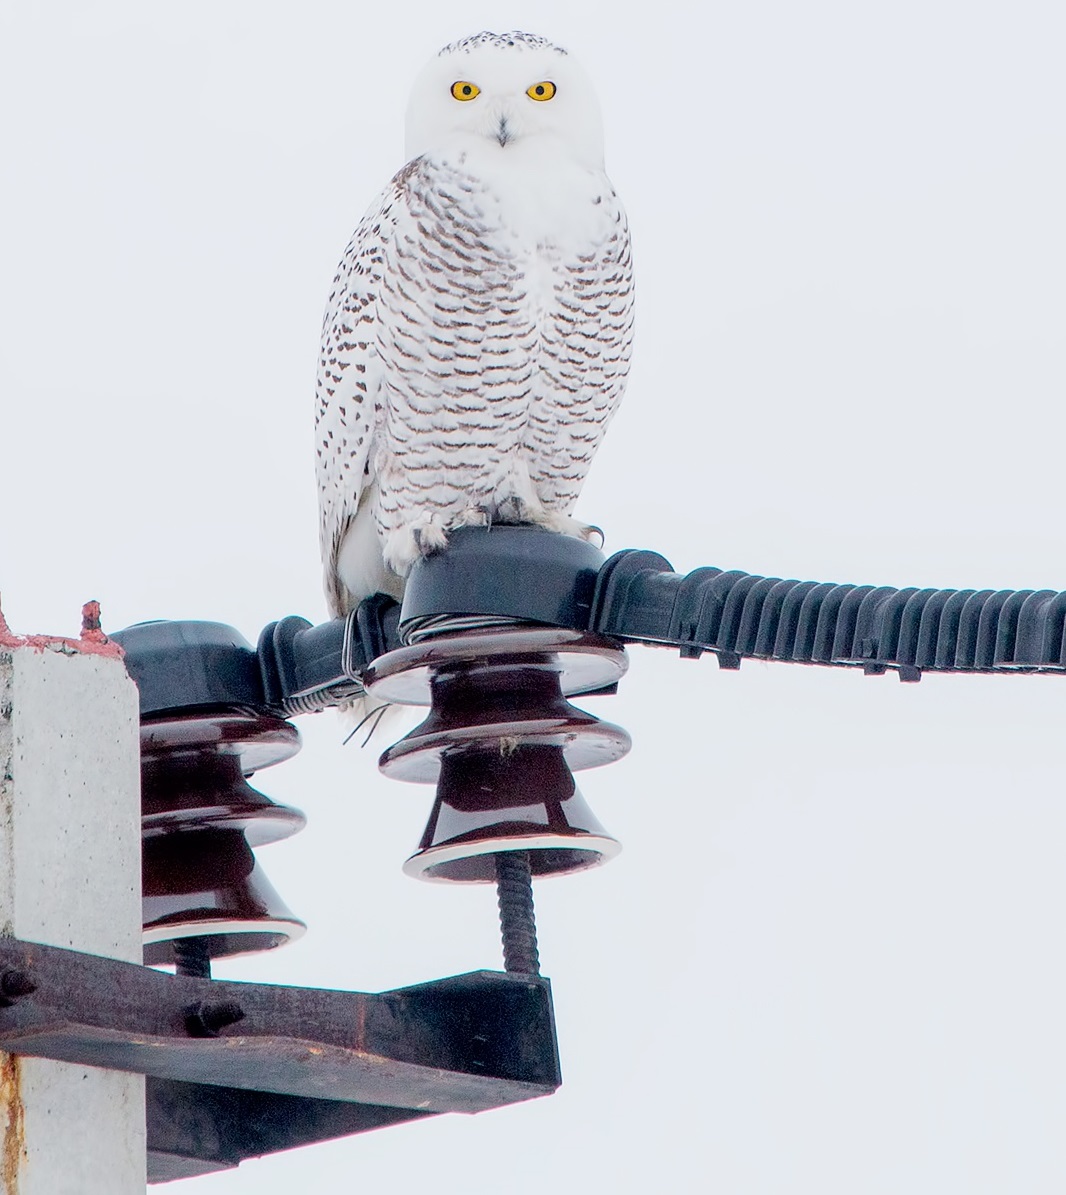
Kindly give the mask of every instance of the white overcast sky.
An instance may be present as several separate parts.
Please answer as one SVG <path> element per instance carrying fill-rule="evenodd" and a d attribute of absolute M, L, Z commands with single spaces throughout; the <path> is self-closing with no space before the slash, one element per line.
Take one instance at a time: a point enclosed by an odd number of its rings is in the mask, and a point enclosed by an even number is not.
<path fill-rule="evenodd" d="M 683 571 L 704 563 L 790 577 L 886 584 L 1066 588 L 1062 471 L 1066 361 L 1065 13 L 1059 0 L 586 4 L 556 2 L 20 4 L 0 16 L 1 171 L 0 584 L 9 621 L 20 631 L 74 632 L 83 600 L 99 597 L 108 629 L 151 618 L 217 618 L 254 637 L 266 622 L 293 612 L 321 621 L 310 402 L 321 313 L 336 262 L 359 216 L 402 161 L 402 118 L 410 78 L 444 42 L 484 28 L 541 32 L 573 50 L 599 84 L 608 133 L 608 169 L 630 211 L 638 273 L 638 338 L 629 394 L 597 460 L 578 512 L 607 530 L 608 548 L 655 547 Z M 172 1189 L 214 1195 L 303 1191 L 713 1192 L 727 1195 L 1060 1192 L 1066 1187 L 1066 782 L 1063 764 L 1066 679 L 927 677 L 918 687 L 854 674 L 748 663 L 736 674 L 638 649 L 619 697 L 588 703 L 635 737 L 631 757 L 579 779 L 598 816 L 626 847 L 607 868 L 538 886 L 542 958 L 555 990 L 565 1084 L 556 1097 L 472 1118 L 446 1117 L 276 1157 Z M 302 756 L 258 777 L 259 788 L 308 812 L 307 831 L 260 854 L 275 885 L 310 927 L 301 943 L 218 971 L 236 977 L 375 990 L 499 964 L 493 892 L 419 884 L 399 872 L 428 813 L 430 790 L 379 779 L 372 751 L 341 750 L 335 718 L 304 719 Z"/>

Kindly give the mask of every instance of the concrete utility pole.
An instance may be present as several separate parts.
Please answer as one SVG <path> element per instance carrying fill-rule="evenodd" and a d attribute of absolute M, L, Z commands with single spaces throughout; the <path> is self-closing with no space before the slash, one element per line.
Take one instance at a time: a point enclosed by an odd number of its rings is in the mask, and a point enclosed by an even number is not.
<path fill-rule="evenodd" d="M 85 606 L 82 636 L 76 640 L 12 635 L 0 614 L 0 932 L 5 935 L 139 963 L 141 956 L 140 828 L 138 696 L 117 648 L 101 635 L 96 603 Z M 0 1052 L 0 1194 L 5 1195 L 143 1195 L 145 1184 L 144 1079 L 140 1076 Z M 0 977 L 0 999 L 6 987 L 15 996 L 27 977 L 10 972 Z"/>

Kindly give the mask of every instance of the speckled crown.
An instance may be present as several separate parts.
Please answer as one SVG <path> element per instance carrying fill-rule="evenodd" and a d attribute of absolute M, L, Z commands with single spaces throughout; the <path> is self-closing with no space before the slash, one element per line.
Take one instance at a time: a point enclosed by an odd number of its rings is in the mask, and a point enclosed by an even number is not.
<path fill-rule="evenodd" d="M 447 45 L 438 53 L 442 55 L 454 53 L 468 53 L 477 48 L 484 46 L 492 46 L 498 48 L 536 49 L 553 50 L 562 55 L 566 55 L 567 51 L 540 36 L 517 31 L 505 33 L 495 33 L 488 31 L 484 31 Z"/>

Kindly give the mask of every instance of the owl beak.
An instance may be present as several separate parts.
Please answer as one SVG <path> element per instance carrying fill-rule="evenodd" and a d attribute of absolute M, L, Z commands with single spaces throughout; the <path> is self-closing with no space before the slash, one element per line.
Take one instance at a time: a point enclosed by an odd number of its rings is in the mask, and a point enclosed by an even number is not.
<path fill-rule="evenodd" d="M 500 115 L 495 132 L 495 138 L 501 147 L 506 146 L 510 141 L 514 140 L 514 134 L 509 125 L 508 120 L 506 115 Z"/>

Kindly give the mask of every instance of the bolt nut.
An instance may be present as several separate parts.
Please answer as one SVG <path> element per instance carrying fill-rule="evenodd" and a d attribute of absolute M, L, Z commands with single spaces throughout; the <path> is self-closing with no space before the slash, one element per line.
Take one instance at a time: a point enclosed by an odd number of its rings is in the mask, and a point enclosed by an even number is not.
<path fill-rule="evenodd" d="M 185 1027 L 191 1037 L 216 1037 L 222 1029 L 243 1019 L 246 1015 L 240 1005 L 234 1002 L 223 1002 L 217 1003 L 197 1002 L 184 1009 Z"/>
<path fill-rule="evenodd" d="M 9 1006 L 19 999 L 31 994 L 36 991 L 37 985 L 26 971 L 11 967 L 0 972 L 0 1008 Z"/>

